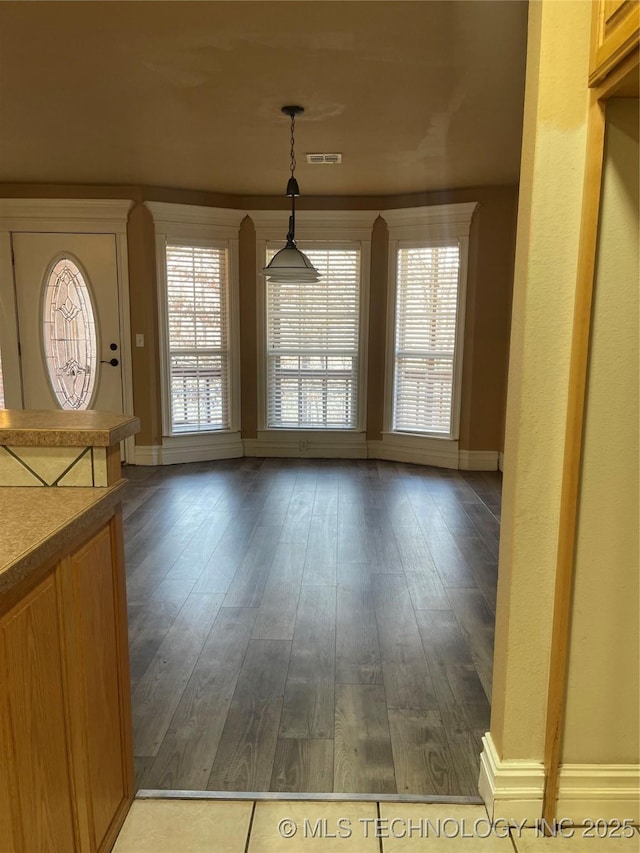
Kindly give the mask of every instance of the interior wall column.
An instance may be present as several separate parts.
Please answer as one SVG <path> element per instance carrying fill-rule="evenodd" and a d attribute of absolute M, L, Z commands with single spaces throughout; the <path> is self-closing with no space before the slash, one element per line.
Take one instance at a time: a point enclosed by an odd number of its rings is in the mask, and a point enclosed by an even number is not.
<path fill-rule="evenodd" d="M 130 293 L 130 310 L 132 345 L 132 365 L 135 411 L 141 422 L 141 431 L 136 437 L 136 444 L 146 446 L 160 446 L 162 442 L 161 392 L 160 375 L 160 359 L 158 329 L 158 306 L 154 223 L 150 212 L 143 203 L 137 203 L 130 211 L 127 227 Z M 143 346 L 137 346 L 136 336 L 143 334 Z"/>
<path fill-rule="evenodd" d="M 542 813 L 544 740 L 567 408 L 572 327 L 578 259 L 589 96 L 587 88 L 591 3 L 587 0 L 566 3 L 536 0 L 530 4 L 523 143 L 516 252 L 504 461 L 503 512 L 500 551 L 491 728 L 482 757 L 481 792 L 496 817 L 539 817 Z"/>

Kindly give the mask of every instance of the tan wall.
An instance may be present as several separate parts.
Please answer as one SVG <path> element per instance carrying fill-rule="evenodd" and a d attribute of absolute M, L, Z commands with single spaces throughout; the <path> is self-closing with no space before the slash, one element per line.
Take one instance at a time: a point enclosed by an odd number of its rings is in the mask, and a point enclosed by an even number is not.
<path fill-rule="evenodd" d="M 128 245 L 133 388 L 135 413 L 141 418 L 141 430 L 136 439 L 143 446 L 158 445 L 162 444 L 162 427 L 160 397 L 160 358 L 158 332 L 157 290 L 154 223 L 149 210 L 142 204 L 136 204 L 130 212 L 127 231 Z M 142 349 L 134 346 L 137 333 L 145 334 L 145 345 Z"/>
<path fill-rule="evenodd" d="M 589 0 L 562 2 L 548 1 L 529 4 L 528 47 L 518 225 L 516 250 L 507 410 L 491 729 L 493 741 L 502 760 L 543 760 L 549 663 L 569 377 L 570 351 L 582 205 L 588 102 L 587 84 L 591 9 Z"/>
<path fill-rule="evenodd" d="M 575 580 L 570 647 L 565 734 L 562 759 L 564 763 L 640 764 L 640 703 L 639 544 L 638 540 L 639 498 L 639 335 L 638 262 L 639 112 L 637 100 L 615 100 L 607 103 L 607 139 L 594 300 L 577 539 Z"/>
<path fill-rule="evenodd" d="M 481 191 L 479 208 L 474 217 L 470 237 L 470 256 L 463 371 L 460 440 L 461 448 L 471 450 L 503 450 L 505 405 L 506 401 L 508 361 L 517 203 L 517 194 L 514 188 L 498 188 Z"/>
<path fill-rule="evenodd" d="M 240 316 L 241 360 L 241 413 L 242 437 L 248 439 L 256 437 L 258 421 L 257 404 L 257 318 L 256 291 L 256 257 L 255 228 L 252 220 L 247 216 L 241 225 L 239 240 Z"/>
<path fill-rule="evenodd" d="M 383 427 L 385 370 L 386 322 L 388 290 L 388 230 L 385 220 L 379 216 L 373 225 L 371 251 L 370 296 L 367 378 L 367 440 L 380 440 Z"/>
<path fill-rule="evenodd" d="M 475 201 L 479 202 L 470 233 L 469 269 L 463 365 L 460 447 L 467 450 L 502 450 L 514 250 L 517 187 L 506 186 L 381 197 L 308 197 L 300 199 L 299 209 L 330 210 L 334 209 L 373 210 Z M 146 200 L 245 209 L 285 209 L 288 202 L 284 197 L 251 197 L 153 187 L 60 186 L 0 184 L 0 195 L 8 197 L 103 197 L 132 198 L 137 202 L 132 211 L 128 231 L 133 345 L 137 332 L 145 333 L 145 349 L 132 347 L 135 413 L 141 418 L 142 430 L 135 440 L 142 445 L 161 444 L 161 421 L 155 259 L 151 218 L 142 204 Z M 383 419 L 388 256 L 386 224 L 378 219 L 373 231 L 368 351 L 367 438 L 380 439 Z M 243 438 L 255 438 L 257 427 L 257 389 L 255 245 L 253 224 L 245 219 L 240 234 L 241 425 Z"/>

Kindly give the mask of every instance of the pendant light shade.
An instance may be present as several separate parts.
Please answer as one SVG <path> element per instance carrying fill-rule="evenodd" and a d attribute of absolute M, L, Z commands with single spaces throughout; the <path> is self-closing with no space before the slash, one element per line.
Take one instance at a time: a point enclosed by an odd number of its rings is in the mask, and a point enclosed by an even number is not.
<path fill-rule="evenodd" d="M 320 279 L 320 275 L 307 256 L 294 245 L 287 245 L 277 252 L 262 272 L 271 282 L 316 282 Z"/>
<path fill-rule="evenodd" d="M 276 253 L 269 263 L 261 272 L 270 282 L 281 283 L 293 282 L 304 283 L 317 282 L 321 277 L 307 256 L 297 248 L 295 240 L 295 198 L 300 195 L 299 186 L 294 174 L 296 165 L 294 147 L 295 117 L 304 111 L 301 106 L 284 106 L 281 111 L 289 116 L 291 121 L 290 177 L 288 181 L 285 195 L 291 199 L 291 211 L 286 245 Z"/>

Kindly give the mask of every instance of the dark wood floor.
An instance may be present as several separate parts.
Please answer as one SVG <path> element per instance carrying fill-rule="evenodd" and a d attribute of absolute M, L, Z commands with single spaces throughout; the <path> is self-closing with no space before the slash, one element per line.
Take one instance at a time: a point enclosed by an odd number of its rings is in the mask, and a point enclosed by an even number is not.
<path fill-rule="evenodd" d="M 259 459 L 243 459 L 156 468 L 125 468 L 129 482 L 124 503 L 137 783 L 142 788 L 252 791 L 392 793 L 477 795 L 480 740 L 489 723 L 501 475 L 459 472 L 386 462 Z"/>

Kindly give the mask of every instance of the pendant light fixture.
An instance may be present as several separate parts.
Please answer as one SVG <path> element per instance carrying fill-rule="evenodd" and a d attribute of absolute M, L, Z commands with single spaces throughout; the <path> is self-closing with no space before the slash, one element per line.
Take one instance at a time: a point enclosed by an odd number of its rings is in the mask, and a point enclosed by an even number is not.
<path fill-rule="evenodd" d="M 295 282 L 307 283 L 316 282 L 320 279 L 320 273 L 315 269 L 307 256 L 297 248 L 295 240 L 295 200 L 300 194 L 298 183 L 295 177 L 295 117 L 305 111 L 302 106 L 282 106 L 281 111 L 290 117 L 291 123 L 290 176 L 288 181 L 285 195 L 291 199 L 291 209 L 288 232 L 286 238 L 286 245 L 276 253 L 267 266 L 261 272 L 269 281 L 278 283 Z"/>

